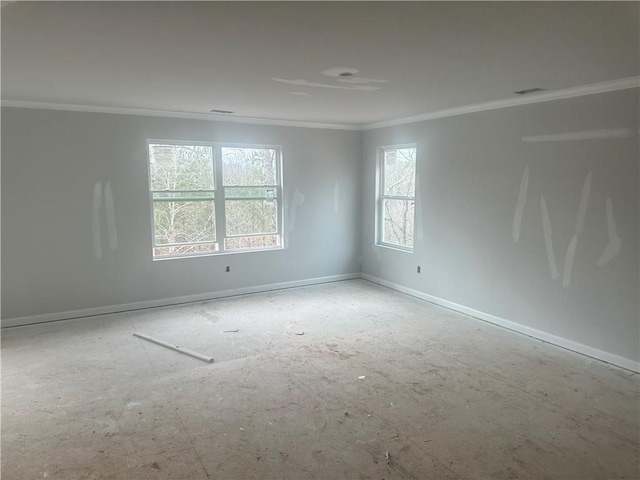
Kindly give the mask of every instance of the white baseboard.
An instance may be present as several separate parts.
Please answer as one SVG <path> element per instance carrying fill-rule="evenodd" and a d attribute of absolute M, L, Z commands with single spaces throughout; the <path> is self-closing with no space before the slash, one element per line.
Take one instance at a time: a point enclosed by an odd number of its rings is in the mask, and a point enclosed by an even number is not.
<path fill-rule="evenodd" d="M 351 273 L 292 281 L 255 286 L 212 292 L 153 300 L 123 304 L 82 309 L 69 311 L 2 319 L 1 324 L 2 328 L 14 327 L 33 324 L 116 313 L 159 307 L 206 301 L 221 298 L 277 290 L 360 278 L 360 273 Z"/>
<path fill-rule="evenodd" d="M 1 319 L 1 327 L 5 328 L 56 321 L 160 307 L 206 301 L 220 298 L 292 288 L 361 278 L 432 303 L 534 338 L 632 371 L 640 373 L 640 362 L 592 347 L 480 311 L 385 280 L 363 273 L 352 273 L 255 286 L 212 292 L 123 304 L 28 316 Z"/>
<path fill-rule="evenodd" d="M 620 356 L 561 337 L 486 313 L 400 285 L 395 283 L 362 273 L 361 278 L 369 281 L 430 302 L 435 304 L 508 329 L 566 349 L 636 372 L 640 372 L 640 362 Z"/>

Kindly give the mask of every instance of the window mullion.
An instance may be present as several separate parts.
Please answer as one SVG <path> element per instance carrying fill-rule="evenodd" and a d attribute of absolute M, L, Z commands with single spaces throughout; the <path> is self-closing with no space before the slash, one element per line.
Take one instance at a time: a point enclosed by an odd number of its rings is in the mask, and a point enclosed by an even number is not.
<path fill-rule="evenodd" d="M 384 203 L 385 181 L 385 172 L 384 151 L 379 151 L 379 172 L 380 176 L 378 186 L 379 192 L 378 190 L 379 198 L 378 197 L 377 226 L 378 230 L 377 233 L 377 238 L 380 243 L 384 237 Z"/>
<path fill-rule="evenodd" d="M 221 148 L 220 146 L 215 146 L 214 151 L 214 181 L 216 190 L 215 197 L 215 212 L 216 234 L 216 241 L 219 246 L 219 251 L 224 251 L 224 239 L 226 235 L 225 206 L 225 196 L 223 184 L 223 174 Z"/>
<path fill-rule="evenodd" d="M 383 200 L 380 195 L 377 200 L 376 211 L 376 220 L 375 224 L 376 230 L 375 235 L 376 235 L 375 239 L 375 243 L 380 243 L 383 237 L 383 220 L 384 222 L 382 211 L 383 205 L 382 207 Z"/>
<path fill-rule="evenodd" d="M 283 212 L 283 206 L 284 202 L 283 197 L 282 187 L 278 186 L 276 189 L 276 230 L 280 236 L 280 240 L 282 244 L 284 241 L 284 236 L 283 227 L 284 223 Z"/>

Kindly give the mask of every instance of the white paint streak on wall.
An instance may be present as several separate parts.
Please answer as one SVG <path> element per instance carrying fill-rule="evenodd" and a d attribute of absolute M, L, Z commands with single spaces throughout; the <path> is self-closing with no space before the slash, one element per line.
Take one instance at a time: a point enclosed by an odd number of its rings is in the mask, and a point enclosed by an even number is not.
<path fill-rule="evenodd" d="M 562 285 L 567 288 L 571 286 L 571 279 L 572 271 L 576 249 L 577 247 L 578 235 L 575 233 L 569 245 L 565 256 L 565 260 L 563 274 Z"/>
<path fill-rule="evenodd" d="M 102 257 L 101 235 L 100 212 L 102 205 L 102 189 L 101 182 L 99 181 L 94 185 L 93 200 L 92 232 L 93 234 L 93 245 L 94 255 L 97 259 Z"/>
<path fill-rule="evenodd" d="M 333 193 L 333 205 L 334 213 L 337 214 L 339 213 L 339 185 L 337 181 L 334 186 Z"/>
<path fill-rule="evenodd" d="M 555 134 L 528 136 L 522 137 L 522 141 L 527 142 L 542 142 L 565 141 L 585 140 L 596 139 L 627 138 L 630 134 L 630 130 L 627 128 L 620 128 L 618 129 L 605 129 L 577 132 L 570 132 Z"/>
<path fill-rule="evenodd" d="M 304 203 L 305 197 L 297 187 L 291 197 L 289 205 L 289 212 L 287 226 L 287 231 L 292 232 L 295 228 L 296 217 L 297 211 L 298 206 Z"/>
<path fill-rule="evenodd" d="M 603 266 L 609 263 L 621 250 L 621 240 L 617 233 L 611 198 L 606 198 L 606 213 L 607 227 L 609 239 L 609 242 L 597 262 L 597 266 Z"/>
<path fill-rule="evenodd" d="M 546 250 L 551 271 L 551 275 L 553 279 L 557 279 L 559 275 L 552 243 L 552 233 L 551 224 L 546 202 L 542 195 L 540 202 L 541 206 L 542 224 Z"/>
<path fill-rule="evenodd" d="M 109 246 L 112 250 L 116 249 L 118 241 L 117 238 L 117 233 L 115 219 L 115 211 L 114 202 L 110 180 L 106 184 L 104 192 L 105 202 L 105 208 Z"/>
<path fill-rule="evenodd" d="M 575 231 L 576 234 L 581 234 L 583 229 L 587 209 L 591 186 L 592 180 L 592 172 L 590 171 L 587 176 L 583 185 L 583 187 L 579 207 L 578 214 L 576 222 Z"/>
<path fill-rule="evenodd" d="M 525 204 L 528 187 L 529 177 L 529 171 L 528 166 L 526 166 L 521 180 L 520 189 L 513 221 L 512 231 L 513 237 L 515 242 L 518 243 L 519 241 L 521 226 L 522 217 Z"/>
<path fill-rule="evenodd" d="M 584 182 L 582 190 L 578 212 L 575 227 L 575 233 L 568 246 L 565 258 L 562 283 L 563 287 L 567 288 L 571 286 L 571 279 L 572 271 L 578 240 L 578 235 L 582 233 L 583 230 L 590 193 L 592 180 L 592 172 L 590 171 L 587 175 Z"/>

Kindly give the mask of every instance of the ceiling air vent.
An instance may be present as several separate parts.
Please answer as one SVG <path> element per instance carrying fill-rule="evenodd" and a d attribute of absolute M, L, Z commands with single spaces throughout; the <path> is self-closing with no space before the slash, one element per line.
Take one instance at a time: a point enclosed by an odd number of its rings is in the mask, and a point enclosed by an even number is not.
<path fill-rule="evenodd" d="M 520 95 L 523 95 L 538 92 L 547 90 L 545 89 L 536 87 L 536 88 L 527 89 L 519 91 L 513 92 Z"/>

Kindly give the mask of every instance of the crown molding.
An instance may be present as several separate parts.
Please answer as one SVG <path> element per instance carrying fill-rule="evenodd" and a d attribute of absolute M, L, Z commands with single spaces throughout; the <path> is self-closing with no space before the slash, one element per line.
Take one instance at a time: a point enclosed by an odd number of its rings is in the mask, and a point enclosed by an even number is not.
<path fill-rule="evenodd" d="M 615 80 L 556 90 L 514 98 L 503 99 L 451 108 L 424 114 L 390 120 L 358 125 L 296 121 L 251 117 L 247 117 L 160 110 L 119 107 L 96 106 L 7 100 L 2 100 L 1 107 L 41 109 L 80 112 L 120 114 L 188 119 L 258 125 L 361 131 L 407 124 L 446 117 L 536 103 L 570 98 L 633 88 L 640 88 L 640 76 L 635 76 Z"/>
<path fill-rule="evenodd" d="M 296 127 L 322 129 L 353 130 L 357 131 L 363 129 L 358 125 L 310 122 L 250 117 L 245 117 L 187 112 L 132 108 L 50 103 L 40 102 L 6 100 L 2 99 L 1 107 L 37 109 L 95 113 L 102 113 L 161 117 L 211 121 L 257 125 Z"/>
<path fill-rule="evenodd" d="M 451 108 L 420 115 L 361 125 L 361 130 L 367 130 L 413 123 L 452 116 L 510 107 L 582 96 L 640 87 L 640 75 L 621 79 L 562 89 L 515 98 L 511 98 L 474 104 Z"/>

